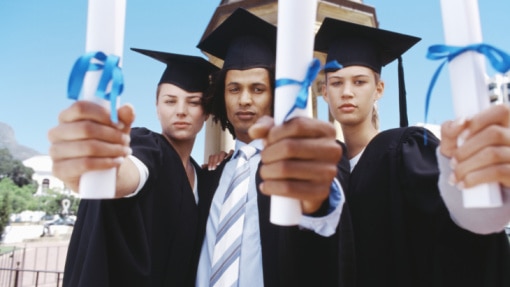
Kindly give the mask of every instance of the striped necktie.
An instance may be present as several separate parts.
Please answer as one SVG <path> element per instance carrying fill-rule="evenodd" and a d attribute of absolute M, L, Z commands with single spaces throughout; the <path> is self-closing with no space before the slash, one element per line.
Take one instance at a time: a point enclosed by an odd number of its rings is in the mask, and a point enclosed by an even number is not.
<path fill-rule="evenodd" d="M 247 145 L 240 148 L 238 155 L 239 157 L 235 172 L 225 195 L 220 214 L 215 246 L 213 251 L 212 268 L 210 280 L 210 286 L 214 287 L 227 286 L 237 286 L 239 277 L 239 265 L 241 250 L 241 245 L 245 214 L 245 208 L 248 190 L 249 176 L 250 172 L 249 167 L 249 159 L 258 152 L 256 148 Z"/>

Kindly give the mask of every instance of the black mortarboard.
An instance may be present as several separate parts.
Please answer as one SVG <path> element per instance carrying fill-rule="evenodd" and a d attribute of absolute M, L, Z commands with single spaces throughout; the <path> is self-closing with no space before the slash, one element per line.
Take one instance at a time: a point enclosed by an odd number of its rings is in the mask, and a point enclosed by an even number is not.
<path fill-rule="evenodd" d="M 198 48 L 214 56 L 224 60 L 223 68 L 228 70 L 233 69 L 242 70 L 254 68 L 267 68 L 274 67 L 275 63 L 276 39 L 276 27 L 244 9 L 238 8 L 222 23 L 204 39 L 197 45 Z"/>
<path fill-rule="evenodd" d="M 200 57 L 178 54 L 155 51 L 135 48 L 130 48 L 132 50 L 153 58 L 166 64 L 167 66 L 158 84 L 165 83 L 173 84 L 189 92 L 202 92 L 206 90 L 209 84 L 209 78 L 210 74 L 218 69 L 217 67 L 208 61 Z"/>
<path fill-rule="evenodd" d="M 327 53 L 326 64 L 336 60 L 343 67 L 355 65 L 359 65 L 368 67 L 381 74 L 381 68 L 396 59 L 399 60 L 398 70 L 399 74 L 399 92 L 400 126 L 408 126 L 407 114 L 405 88 L 401 55 L 415 44 L 422 39 L 416 37 L 343 21 L 330 18 L 325 18 L 315 38 L 315 50 L 321 52 Z"/>

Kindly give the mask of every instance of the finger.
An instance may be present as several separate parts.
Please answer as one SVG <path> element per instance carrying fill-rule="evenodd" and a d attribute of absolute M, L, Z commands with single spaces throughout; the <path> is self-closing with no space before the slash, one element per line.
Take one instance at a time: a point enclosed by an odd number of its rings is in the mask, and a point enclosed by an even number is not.
<path fill-rule="evenodd" d="M 56 127 L 49 130 L 48 134 L 48 138 L 51 143 L 55 143 L 65 141 L 73 141 L 89 139 L 94 139 L 107 142 L 129 144 L 129 135 L 123 132 L 114 126 L 99 124 L 96 122 L 85 120 L 84 121 L 72 122 L 65 122 Z"/>
<path fill-rule="evenodd" d="M 61 160 L 57 160 L 53 161 L 52 170 L 53 175 L 60 179 L 67 184 L 76 185 L 73 190 L 77 191 L 77 187 L 79 183 L 79 179 L 83 173 L 94 170 L 102 170 L 117 167 L 122 163 L 122 158 L 73 158 L 75 159 Z"/>
<path fill-rule="evenodd" d="M 75 101 L 71 106 L 64 110 L 59 114 L 59 123 L 73 122 L 76 121 L 87 120 L 94 121 L 98 123 L 107 124 L 114 126 L 114 124 L 111 120 L 109 111 L 100 105 L 89 101 Z"/>
<path fill-rule="evenodd" d="M 510 106 L 506 105 L 494 105 L 479 113 L 474 116 L 471 120 L 469 126 L 470 134 L 475 134 L 480 131 L 491 125 L 499 125 L 503 127 L 510 127 Z"/>
<path fill-rule="evenodd" d="M 281 125 L 276 126 L 270 130 L 267 139 L 267 143 L 271 144 L 280 140 L 284 138 L 290 138 L 288 137 L 297 138 L 310 138 L 327 137 L 332 139 L 336 139 L 336 132 L 333 125 L 327 122 L 320 120 L 310 118 L 302 117 L 297 117 L 286 122 Z"/>
<path fill-rule="evenodd" d="M 260 168 L 260 175 L 263 180 L 294 180 L 307 181 L 319 183 L 324 182 L 330 183 L 337 174 L 337 168 L 335 164 L 327 164 L 323 162 L 313 161 L 304 161 L 288 160 L 286 161 L 279 161 L 269 164 L 263 164 Z"/>
<path fill-rule="evenodd" d="M 476 154 L 479 153 L 485 157 L 485 153 L 481 151 L 491 147 L 506 146 L 510 146 L 510 129 L 508 128 L 497 125 L 491 125 L 482 130 L 475 134 L 473 134 L 466 139 L 462 145 L 455 151 L 453 155 L 457 162 L 461 162 L 471 158 Z"/>
<path fill-rule="evenodd" d="M 261 154 L 261 159 L 264 164 L 266 164 L 285 159 L 293 159 L 312 160 L 337 163 L 341 159 L 342 150 L 341 146 L 335 141 L 329 138 L 319 138 L 295 139 L 289 138 L 291 139 L 284 139 L 265 147 Z"/>
<path fill-rule="evenodd" d="M 125 104 L 118 109 L 118 112 L 119 122 L 123 124 L 120 127 L 121 130 L 126 133 L 129 133 L 131 125 L 135 119 L 135 115 L 134 108 L 131 104 Z"/>
<path fill-rule="evenodd" d="M 71 141 L 54 143 L 50 146 L 49 153 L 52 159 L 57 160 L 86 157 L 101 158 L 110 158 L 125 157 L 131 153 L 131 149 L 127 146 L 118 144 L 112 144 L 101 141 L 93 140 L 86 140 L 82 141 Z"/>
<path fill-rule="evenodd" d="M 440 152 L 445 156 L 449 158 L 453 157 L 453 153 L 457 147 L 457 139 L 460 134 L 466 126 L 466 122 L 464 118 L 460 118 L 454 121 L 448 121 L 444 122 L 441 126 L 441 135 Z"/>
<path fill-rule="evenodd" d="M 260 185 L 260 189 L 262 193 L 269 196 L 274 195 L 292 198 L 297 199 L 303 201 L 314 201 L 321 202 L 325 200 L 329 196 L 330 184 L 318 184 L 315 182 L 303 181 L 299 181 L 295 180 L 293 181 L 285 180 L 287 181 L 273 180 L 266 180 Z"/>
<path fill-rule="evenodd" d="M 477 185 L 485 183 L 498 182 L 506 187 L 510 187 L 510 164 L 502 164 L 500 165 L 495 165 L 482 169 L 471 172 L 464 177 L 460 180 L 462 188 L 468 188 L 473 187 Z"/>
<path fill-rule="evenodd" d="M 491 146 L 483 149 L 479 152 L 468 158 L 462 161 L 459 161 L 455 167 L 455 176 L 459 181 L 463 181 L 466 176 L 470 173 L 489 168 L 494 165 L 510 164 L 510 147 L 502 146 Z"/>
<path fill-rule="evenodd" d="M 209 156 L 208 165 L 207 165 L 210 169 L 211 170 L 215 169 L 218 164 L 221 163 L 222 160 L 224 156 L 222 157 L 221 154 L 214 154 L 216 155 L 211 155 Z M 225 155 L 225 153 L 223 153 L 223 155 Z"/>

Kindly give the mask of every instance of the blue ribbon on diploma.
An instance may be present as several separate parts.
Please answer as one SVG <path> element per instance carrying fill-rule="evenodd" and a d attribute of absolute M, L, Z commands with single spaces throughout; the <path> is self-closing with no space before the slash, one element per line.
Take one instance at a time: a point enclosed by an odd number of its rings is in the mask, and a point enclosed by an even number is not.
<path fill-rule="evenodd" d="M 281 87 L 287 85 L 297 85 L 301 86 L 293 106 L 284 118 L 287 119 L 293 111 L 297 108 L 303 109 L 306 108 L 308 96 L 308 92 L 309 88 L 317 76 L 320 70 L 321 65 L 319 59 L 313 59 L 312 63 L 309 66 L 304 80 L 300 81 L 292 79 L 285 78 L 281 79 L 277 79 L 275 82 L 275 88 Z"/>
<path fill-rule="evenodd" d="M 118 122 L 116 105 L 117 97 L 123 92 L 123 77 L 121 69 L 119 66 L 120 57 L 113 55 L 107 55 L 102 52 L 88 52 L 79 58 L 75 63 L 72 69 L 68 84 L 68 93 L 67 97 L 70 99 L 78 100 L 83 84 L 84 78 L 87 72 L 103 70 L 95 95 L 96 97 L 110 101 L 111 119 L 114 122 Z M 108 85 L 111 81 L 111 88 L 109 93 L 106 92 Z"/>
<path fill-rule="evenodd" d="M 427 58 L 431 60 L 436 60 L 445 59 L 434 74 L 428 89 L 426 97 L 425 110 L 425 124 L 427 121 L 429 106 L 432 90 L 438 77 L 440 72 L 446 63 L 447 63 L 463 53 L 470 51 L 478 52 L 486 57 L 489 61 L 492 67 L 497 71 L 501 73 L 505 73 L 510 70 L 510 55 L 501 50 L 490 45 L 481 43 L 482 44 L 472 44 L 464 47 L 441 45 L 433 45 L 428 48 Z"/>
<path fill-rule="evenodd" d="M 343 68 L 343 64 L 342 66 L 337 60 L 333 60 L 327 63 L 326 63 L 323 69 L 326 70 L 338 70 Z"/>

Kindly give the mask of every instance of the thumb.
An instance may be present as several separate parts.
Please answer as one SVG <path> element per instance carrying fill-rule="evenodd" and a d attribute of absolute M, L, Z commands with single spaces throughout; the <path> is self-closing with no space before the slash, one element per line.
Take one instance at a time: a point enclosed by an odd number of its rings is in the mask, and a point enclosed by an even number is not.
<path fill-rule="evenodd" d="M 272 117 L 266 116 L 262 116 L 262 117 L 258 119 L 256 123 L 251 126 L 248 131 L 249 135 L 252 139 L 266 138 L 268 134 L 270 129 L 274 126 L 274 121 Z"/>

